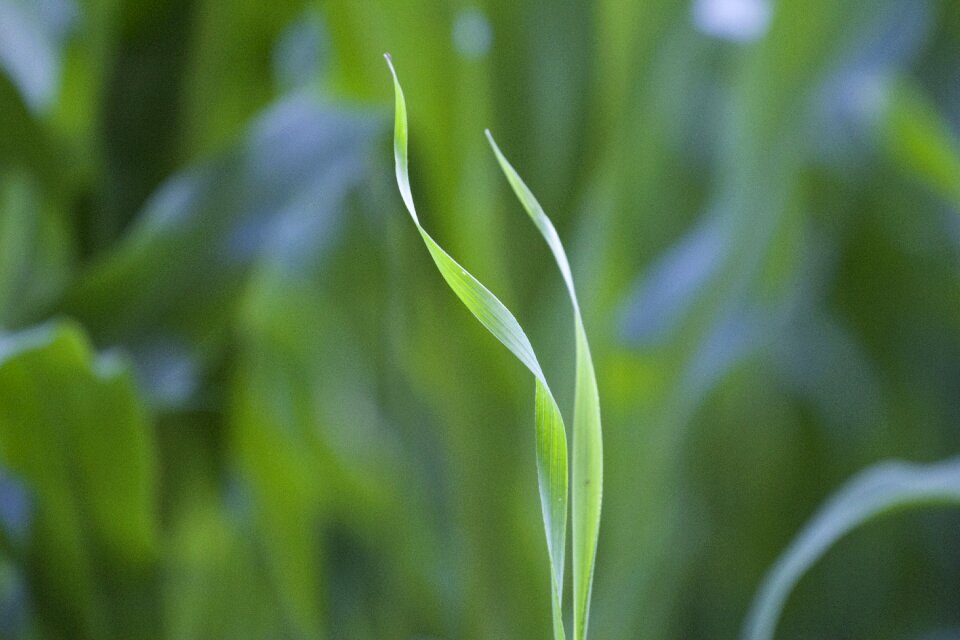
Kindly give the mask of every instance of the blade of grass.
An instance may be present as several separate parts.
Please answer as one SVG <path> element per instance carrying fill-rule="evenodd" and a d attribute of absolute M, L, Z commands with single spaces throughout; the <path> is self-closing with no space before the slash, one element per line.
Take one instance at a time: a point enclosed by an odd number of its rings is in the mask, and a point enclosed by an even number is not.
<path fill-rule="evenodd" d="M 945 504 L 960 505 L 960 457 L 943 462 L 926 465 L 915 465 L 896 462 L 881 463 L 860 473 L 834 494 L 806 526 L 777 561 L 766 577 L 751 607 L 742 636 L 744 640 L 769 640 L 773 638 L 777 622 L 790 593 L 801 578 L 837 541 L 859 526 L 879 516 L 907 508 Z"/>
<path fill-rule="evenodd" d="M 593 363 L 568 260 L 557 232 L 536 198 L 503 154 L 488 129 L 486 134 L 503 172 L 521 203 L 549 246 L 564 280 L 574 312 L 576 351 L 575 401 L 573 431 L 572 508 L 573 577 L 573 631 L 575 640 L 586 639 L 602 502 L 602 434 L 598 390 Z"/>
<path fill-rule="evenodd" d="M 950 125 L 938 111 L 935 105 L 916 87 L 904 80 L 897 80 L 888 91 L 887 104 L 880 132 L 883 149 L 890 161 L 907 174 L 913 177 L 943 197 L 955 207 L 960 209 L 960 148 L 952 133 Z"/>
<path fill-rule="evenodd" d="M 462 267 L 440 247 L 420 224 L 410 189 L 407 152 L 408 134 L 406 106 L 402 89 L 390 57 L 385 55 L 394 81 L 395 95 L 395 119 L 394 152 L 398 187 L 405 205 L 440 273 L 453 291 L 482 324 L 532 372 L 536 379 L 535 411 L 536 455 L 541 504 L 551 567 L 551 583 L 554 639 L 565 639 L 562 617 L 562 597 L 568 494 L 567 444 L 563 420 L 530 342 L 512 313 L 483 285 Z"/>

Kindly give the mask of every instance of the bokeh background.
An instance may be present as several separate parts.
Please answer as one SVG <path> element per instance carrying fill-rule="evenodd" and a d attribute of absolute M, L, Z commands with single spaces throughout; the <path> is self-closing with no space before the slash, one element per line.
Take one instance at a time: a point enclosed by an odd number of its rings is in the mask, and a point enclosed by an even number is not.
<path fill-rule="evenodd" d="M 852 474 L 881 459 L 936 461 L 957 453 L 960 432 L 960 3 L 953 0 L 272 0 L 0 0 L 0 639 L 529 639 L 550 637 L 548 566 L 535 484 L 532 379 L 461 306 L 436 273 L 396 194 L 391 156 L 392 86 L 381 53 L 391 52 L 408 97 L 414 190 L 426 228 L 513 309 L 541 354 L 565 412 L 572 401 L 573 337 L 569 306 L 548 251 L 511 195 L 482 136 L 488 126 L 553 218 L 571 256 L 596 363 L 604 418 L 606 481 L 591 630 L 594 639 L 736 638 L 762 575 L 818 506 Z M 841 541 L 791 596 L 778 638 L 960 639 L 960 515 L 934 508 L 883 518 Z"/>

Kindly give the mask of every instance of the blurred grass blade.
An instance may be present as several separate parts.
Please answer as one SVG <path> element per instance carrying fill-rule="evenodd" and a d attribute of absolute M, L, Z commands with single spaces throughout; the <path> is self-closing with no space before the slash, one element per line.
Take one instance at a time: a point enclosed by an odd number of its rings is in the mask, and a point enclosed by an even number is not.
<path fill-rule="evenodd" d="M 554 638 L 564 638 L 562 615 L 562 594 L 565 548 L 568 479 L 566 436 L 562 417 L 529 340 L 512 314 L 492 293 L 447 254 L 422 227 L 417 215 L 409 183 L 407 149 L 408 134 L 405 99 L 391 60 L 388 54 L 386 58 L 393 76 L 396 99 L 394 150 L 398 186 L 403 200 L 438 269 L 452 290 L 485 327 L 533 373 L 536 379 L 535 419 L 536 431 L 536 453 L 541 503 L 551 565 Z"/>
<path fill-rule="evenodd" d="M 888 103 L 881 133 L 885 150 L 891 162 L 906 173 L 943 197 L 955 207 L 960 209 L 960 149 L 952 133 L 950 125 L 918 88 L 902 80 L 895 83 L 889 91 Z"/>
<path fill-rule="evenodd" d="M 347 197 L 366 175 L 368 150 L 379 129 L 370 116 L 323 104 L 310 94 L 296 94 L 276 101 L 249 125 L 242 139 L 231 147 L 170 177 L 148 200 L 123 238 L 93 261 L 66 293 L 63 310 L 90 327 L 97 342 L 127 344 L 150 398 L 164 407 L 183 406 L 195 400 L 196 384 L 209 364 L 218 360 L 228 341 L 233 314 L 258 268 L 267 263 L 280 261 L 305 266 L 327 253 L 342 226 Z"/>
<path fill-rule="evenodd" d="M 40 3 L 5 0 L 0 0 L 0 73 L 6 74 L 22 94 L 25 103 L 35 112 L 41 112 L 49 108 L 56 99 L 60 84 L 66 45 L 66 38 L 79 10 L 71 0 L 56 0 Z"/>
<path fill-rule="evenodd" d="M 573 572 L 573 621 L 574 639 L 581 640 L 586 637 L 600 520 L 602 495 L 602 436 L 598 390 L 593 363 L 568 260 L 555 228 L 535 197 L 502 153 L 488 130 L 487 136 L 502 169 L 519 200 L 546 241 L 562 274 L 574 312 L 576 348 L 576 380 L 573 437 L 572 500 Z"/>
<path fill-rule="evenodd" d="M 743 633 L 744 640 L 772 640 L 780 614 L 791 591 L 808 569 L 820 559 L 834 543 L 859 526 L 879 516 L 904 508 L 946 504 L 960 504 L 960 457 L 927 466 L 894 462 L 881 463 L 862 472 L 835 493 L 794 540 L 767 575 L 752 605 Z"/>
<path fill-rule="evenodd" d="M 73 632 L 65 637 L 115 637 L 108 631 L 123 625 L 130 600 L 139 591 L 133 575 L 148 575 L 161 553 L 157 489 L 158 471 L 151 419 L 125 362 L 110 354 L 97 355 L 82 328 L 71 321 L 58 321 L 0 337 L 0 464 L 24 480 L 37 507 L 24 560 L 30 574 L 31 594 L 42 594 L 36 614 L 49 619 L 60 618 Z"/>

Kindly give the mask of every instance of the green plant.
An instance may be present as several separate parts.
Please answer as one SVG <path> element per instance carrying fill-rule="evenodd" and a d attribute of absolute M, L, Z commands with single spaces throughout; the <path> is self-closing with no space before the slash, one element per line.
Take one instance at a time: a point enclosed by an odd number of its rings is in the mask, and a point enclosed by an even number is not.
<path fill-rule="evenodd" d="M 568 462 L 566 433 L 562 416 L 529 340 L 514 316 L 492 293 L 445 252 L 421 225 L 411 193 L 408 168 L 408 131 L 405 98 L 391 60 L 388 54 L 386 58 L 393 76 L 396 96 L 394 148 L 397 182 L 404 203 L 438 269 L 452 290 L 485 327 L 529 369 L 536 379 L 535 405 L 536 453 L 541 502 L 550 560 L 554 637 L 564 638 L 562 603 L 568 497 Z M 572 508 L 573 532 L 573 635 L 576 640 L 586 638 L 599 526 L 602 494 L 602 444 L 599 399 L 594 369 L 569 263 L 556 230 L 535 197 L 512 167 L 487 130 L 487 135 L 500 166 L 521 203 L 547 243 L 562 275 L 574 312 L 576 351 L 576 385 L 573 430 Z"/>
<path fill-rule="evenodd" d="M 562 603 L 567 504 L 567 444 L 562 416 L 527 336 L 511 312 L 485 287 L 444 251 L 420 224 L 409 183 L 407 114 L 404 95 L 389 54 L 385 55 L 394 81 L 396 101 L 394 147 L 397 183 L 405 205 L 437 267 L 452 290 L 485 327 L 534 374 L 536 381 L 536 409 L 537 457 L 542 508 L 551 566 L 554 637 L 564 639 Z M 799 534 L 769 572 L 757 594 L 742 633 L 743 640 L 771 640 L 789 593 L 807 570 L 841 538 L 872 519 L 897 510 L 939 504 L 960 504 L 960 461 L 952 460 L 923 467 L 892 462 L 878 464 L 860 473 L 835 493 Z M 486 134 L 498 162 L 516 196 L 547 243 L 561 272 L 574 313 L 576 349 L 576 384 L 572 481 L 574 585 L 573 629 L 576 640 L 586 638 L 602 496 L 602 444 L 599 403 L 595 373 L 570 266 L 558 234 L 539 202 L 511 165 L 487 129 Z"/>

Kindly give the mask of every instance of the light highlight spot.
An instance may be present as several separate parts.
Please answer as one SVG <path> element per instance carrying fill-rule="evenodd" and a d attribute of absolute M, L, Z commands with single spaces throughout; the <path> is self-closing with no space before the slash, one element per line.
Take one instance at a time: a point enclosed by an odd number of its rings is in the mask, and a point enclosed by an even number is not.
<path fill-rule="evenodd" d="M 711 36 L 726 40 L 738 42 L 749 42 L 759 39 L 767 32 L 772 16 L 772 8 L 769 0 L 694 0 L 692 11 L 694 23 L 699 30 Z"/>
<path fill-rule="evenodd" d="M 454 21 L 452 35 L 454 46 L 458 53 L 467 59 L 472 60 L 484 57 L 489 51 L 493 38 L 492 28 L 485 14 L 478 9 L 467 9 L 459 13 Z"/>

